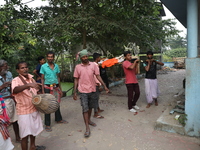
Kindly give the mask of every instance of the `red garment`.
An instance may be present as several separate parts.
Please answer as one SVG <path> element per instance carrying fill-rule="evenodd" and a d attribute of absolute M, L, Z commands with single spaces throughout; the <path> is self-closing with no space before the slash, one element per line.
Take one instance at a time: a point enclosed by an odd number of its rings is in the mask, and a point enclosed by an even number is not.
<path fill-rule="evenodd" d="M 50 90 L 50 94 L 54 95 L 57 99 L 57 100 L 60 104 L 61 100 L 61 92 L 59 87 L 55 87 L 51 86 L 53 87 L 49 87 L 45 85 L 44 86 L 45 89 L 49 89 Z"/>
<path fill-rule="evenodd" d="M 4 116 L 2 115 L 0 115 L 0 131 L 4 139 L 4 140 L 8 139 L 9 136 L 10 138 L 8 130 L 7 129 L 8 125 L 9 127 L 9 122 L 5 121 L 6 120 Z"/>
<path fill-rule="evenodd" d="M 136 76 L 136 69 L 135 68 L 133 69 L 129 69 L 129 67 L 133 64 L 131 62 L 126 60 L 127 61 L 124 61 L 122 65 L 124 70 L 124 72 L 126 77 L 125 78 L 125 83 L 127 84 L 138 83 Z"/>
<path fill-rule="evenodd" d="M 113 59 L 109 59 L 103 62 L 102 64 L 102 68 L 109 67 L 110 67 L 118 63 L 118 60 L 115 58 L 111 58 Z"/>

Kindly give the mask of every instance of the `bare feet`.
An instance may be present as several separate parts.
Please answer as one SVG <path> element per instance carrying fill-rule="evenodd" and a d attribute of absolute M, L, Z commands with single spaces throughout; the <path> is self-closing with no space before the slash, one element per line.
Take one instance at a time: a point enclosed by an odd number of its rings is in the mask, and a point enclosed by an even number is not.
<path fill-rule="evenodd" d="M 21 143 L 21 139 L 16 139 L 16 143 Z"/>
<path fill-rule="evenodd" d="M 99 109 L 98 112 L 99 113 L 103 112 L 104 110 Z"/>
<path fill-rule="evenodd" d="M 62 121 L 57 121 L 58 124 L 65 124 L 69 123 L 65 120 L 60 120 Z"/>
<path fill-rule="evenodd" d="M 155 106 L 158 106 L 158 103 L 156 99 L 155 104 Z"/>
<path fill-rule="evenodd" d="M 95 115 L 92 117 L 99 119 L 103 119 L 104 117 L 100 115 Z"/>
<path fill-rule="evenodd" d="M 152 105 L 150 104 L 149 104 L 145 107 L 148 108 Z"/>

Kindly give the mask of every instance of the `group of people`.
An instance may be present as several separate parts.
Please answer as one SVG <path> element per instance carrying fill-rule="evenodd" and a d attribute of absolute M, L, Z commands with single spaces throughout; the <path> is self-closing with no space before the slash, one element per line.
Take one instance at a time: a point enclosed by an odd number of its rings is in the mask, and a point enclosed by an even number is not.
<path fill-rule="evenodd" d="M 133 58 L 132 60 L 131 52 L 129 51 L 125 51 L 124 54 L 125 60 L 122 64 L 125 75 L 125 83 L 127 88 L 128 98 L 128 108 L 130 111 L 135 113 L 140 109 L 136 104 L 140 96 L 140 91 L 138 81 L 136 75 L 138 72 L 138 67 L 139 59 L 135 59 L 132 63 Z M 147 102 L 148 103 L 146 107 L 147 108 L 149 108 L 152 104 L 153 101 L 155 101 L 155 105 L 158 106 L 158 102 L 157 98 L 159 94 L 158 84 L 157 79 L 156 72 L 157 68 L 157 64 L 162 66 L 165 64 L 154 59 L 153 58 L 153 53 L 152 51 L 148 51 L 147 54 L 147 58 L 145 62 L 143 64 L 144 67 L 146 72 L 145 77 L 145 91 Z"/>
<path fill-rule="evenodd" d="M 0 59 L 0 94 L 2 97 L 1 105 L 2 104 L 6 103 L 0 107 L 0 149 L 10 150 L 13 149 L 13 146 L 7 130 L 7 126 L 11 123 L 13 124 L 13 128 L 15 132 L 16 138 L 16 142 L 20 142 L 22 150 L 28 150 L 28 146 L 29 147 L 30 150 L 43 150 L 47 148 L 44 146 L 37 146 L 35 143 L 35 139 L 38 134 L 43 130 L 43 125 L 42 120 L 40 114 L 32 103 L 32 97 L 37 94 L 41 94 L 47 93 L 54 94 L 59 102 L 63 94 L 60 82 L 60 70 L 58 65 L 54 61 L 55 53 L 51 51 L 47 53 L 46 58 L 47 62 L 45 63 L 45 57 L 39 57 L 38 60 L 39 63 L 36 68 L 33 72 L 36 76 L 36 82 L 33 78 L 33 75 L 29 74 L 28 65 L 26 62 L 20 62 L 16 64 L 16 71 L 18 72 L 18 76 L 13 79 L 11 72 L 8 71 L 8 65 L 6 61 Z M 84 135 L 86 137 L 90 137 L 90 130 L 89 125 L 96 126 L 96 124 L 90 120 L 92 108 L 94 108 L 94 118 L 105 118 L 98 114 L 103 111 L 99 107 L 98 101 L 99 99 L 99 90 L 101 90 L 101 84 L 108 93 L 109 91 L 105 84 L 101 78 L 98 66 L 98 62 L 101 54 L 95 53 L 93 57 L 96 63 L 89 62 L 88 58 L 88 54 L 87 50 L 82 50 L 79 55 L 80 59 L 82 63 L 76 66 L 74 73 L 74 92 L 75 90 L 73 97 L 75 101 L 77 98 L 76 92 L 77 88 L 80 93 L 81 104 L 83 109 L 83 116 L 85 123 L 86 127 L 86 131 Z M 51 123 L 51 118 L 50 114 L 45 114 L 44 117 L 45 130 L 48 132 L 52 132 Z M 55 122 L 65 124 L 69 122 L 63 120 L 59 107 L 55 113 Z M 30 147 L 28 144 L 28 138 L 30 138 Z M 9 119 L 5 119 L 7 114 Z"/>
<path fill-rule="evenodd" d="M 60 82 L 60 70 L 58 65 L 54 61 L 55 53 L 51 51 L 47 53 L 46 58 L 47 62 L 45 64 L 45 58 L 41 57 L 37 58 L 39 63 L 33 72 L 36 76 L 36 82 L 33 78 L 33 75 L 29 74 L 28 65 L 26 62 L 20 62 L 16 64 L 16 70 L 19 75 L 13 79 L 11 72 L 8 71 L 8 63 L 4 60 L 0 60 L 0 97 L 2 107 L 0 107 L 0 149 L 11 150 L 13 146 L 6 128 L 10 122 L 13 126 L 16 138 L 16 142 L 20 142 L 22 150 L 28 150 L 28 147 L 32 150 L 44 150 L 46 146 L 36 146 L 35 141 L 36 136 L 43 130 L 43 123 L 40 114 L 32 103 L 32 97 L 37 94 L 46 93 L 54 94 L 59 102 L 63 94 Z M 78 55 L 81 62 L 80 64 L 76 65 L 74 72 L 74 86 L 73 99 L 77 101 L 77 93 L 78 91 L 82 108 L 82 112 L 86 130 L 84 134 L 85 137 L 89 137 L 91 133 L 90 130 L 90 125 L 94 127 L 97 125 L 91 119 L 92 109 L 94 109 L 94 113 L 93 117 L 100 119 L 105 118 L 99 114 L 104 110 L 100 110 L 99 101 L 99 95 L 103 88 L 105 89 L 106 93 L 109 93 L 108 83 L 105 83 L 101 77 L 100 70 L 98 63 L 100 59 L 101 54 L 95 52 L 93 55 L 94 62 L 89 61 L 88 56 L 88 51 L 85 49 L 80 51 Z M 138 71 L 138 59 L 131 63 L 131 53 L 127 50 L 124 54 L 125 60 L 122 64 L 126 78 L 125 82 L 128 93 L 128 109 L 132 112 L 136 112 L 139 108 L 136 104 L 140 95 L 140 91 L 136 75 Z M 157 97 L 158 89 L 156 74 L 156 64 L 162 65 L 164 64 L 153 59 L 153 52 L 147 52 L 147 59 L 144 64 L 146 72 L 145 81 L 145 90 L 148 104 L 146 108 L 149 108 L 155 99 L 155 105 L 158 105 Z M 52 131 L 51 124 L 51 114 L 45 114 L 44 119 L 45 129 L 48 133 Z M 60 108 L 55 113 L 55 122 L 65 124 L 69 122 L 62 119 Z M 30 146 L 28 146 L 28 141 L 29 136 L 30 138 Z"/>
<path fill-rule="evenodd" d="M 39 64 L 33 72 L 37 74 L 37 78 L 36 82 L 33 78 L 33 75 L 29 74 L 28 65 L 26 62 L 20 62 L 16 64 L 16 71 L 18 72 L 18 76 L 13 79 L 11 72 L 8 71 L 8 63 L 4 60 L 0 60 L 0 94 L 2 97 L 0 111 L 0 134 L 3 136 L 0 136 L 0 149 L 10 150 L 13 149 L 13 146 L 10 139 L 8 134 L 7 129 L 8 124 L 12 123 L 16 138 L 16 142 L 20 142 L 22 150 L 28 150 L 28 147 L 31 150 L 43 150 L 47 148 L 44 146 L 39 146 L 35 144 L 35 139 L 38 134 L 43 130 L 43 125 L 40 113 L 36 109 L 32 102 L 32 97 L 39 93 L 51 93 L 53 90 L 59 103 L 62 96 L 62 91 L 60 83 L 60 77 L 59 75 L 60 71 L 58 65 L 54 63 L 55 53 L 50 51 L 46 56 L 47 62 L 45 63 L 44 57 L 38 58 Z M 50 124 L 51 124 L 51 119 L 50 114 L 45 114 L 44 119 L 45 124 L 45 128 L 48 132 L 52 131 Z M 59 107 L 55 114 L 55 121 L 58 123 L 67 123 L 67 121 L 63 120 Z M 28 142 L 30 136 L 30 146 L 28 146 Z M 9 120 L 5 119 L 8 114 Z M 48 88 L 52 86 L 52 89 Z"/>

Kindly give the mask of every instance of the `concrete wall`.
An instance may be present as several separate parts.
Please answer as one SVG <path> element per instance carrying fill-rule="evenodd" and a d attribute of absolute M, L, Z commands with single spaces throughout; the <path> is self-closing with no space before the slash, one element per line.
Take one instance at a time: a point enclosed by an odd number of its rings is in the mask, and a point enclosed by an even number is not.
<path fill-rule="evenodd" d="M 200 58 L 187 58 L 186 61 L 186 91 L 185 95 L 186 99 L 185 104 L 185 111 L 187 115 L 187 119 L 185 129 L 187 135 L 191 136 L 195 136 L 200 137 Z"/>

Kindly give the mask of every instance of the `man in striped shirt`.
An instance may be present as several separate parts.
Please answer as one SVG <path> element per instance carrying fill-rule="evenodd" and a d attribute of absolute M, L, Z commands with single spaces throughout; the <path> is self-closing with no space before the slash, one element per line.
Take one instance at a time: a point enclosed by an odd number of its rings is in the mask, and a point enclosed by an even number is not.
<path fill-rule="evenodd" d="M 43 127 L 41 117 L 39 113 L 36 109 L 34 105 L 32 103 L 32 96 L 37 94 L 37 90 L 39 85 L 41 85 L 40 83 L 36 83 L 32 77 L 34 76 L 28 73 L 28 67 L 26 62 L 20 62 L 16 65 L 16 69 L 19 75 L 12 80 L 12 84 L 13 94 L 17 103 L 16 105 L 18 117 L 18 121 L 19 127 L 20 137 L 22 138 L 21 145 L 22 150 L 28 150 L 28 137 L 30 137 L 30 150 L 32 150 L 39 149 L 39 147 L 35 145 L 35 138 L 41 131 L 42 133 Z M 40 150 L 44 149 L 46 148 L 42 146 L 40 146 Z"/>

